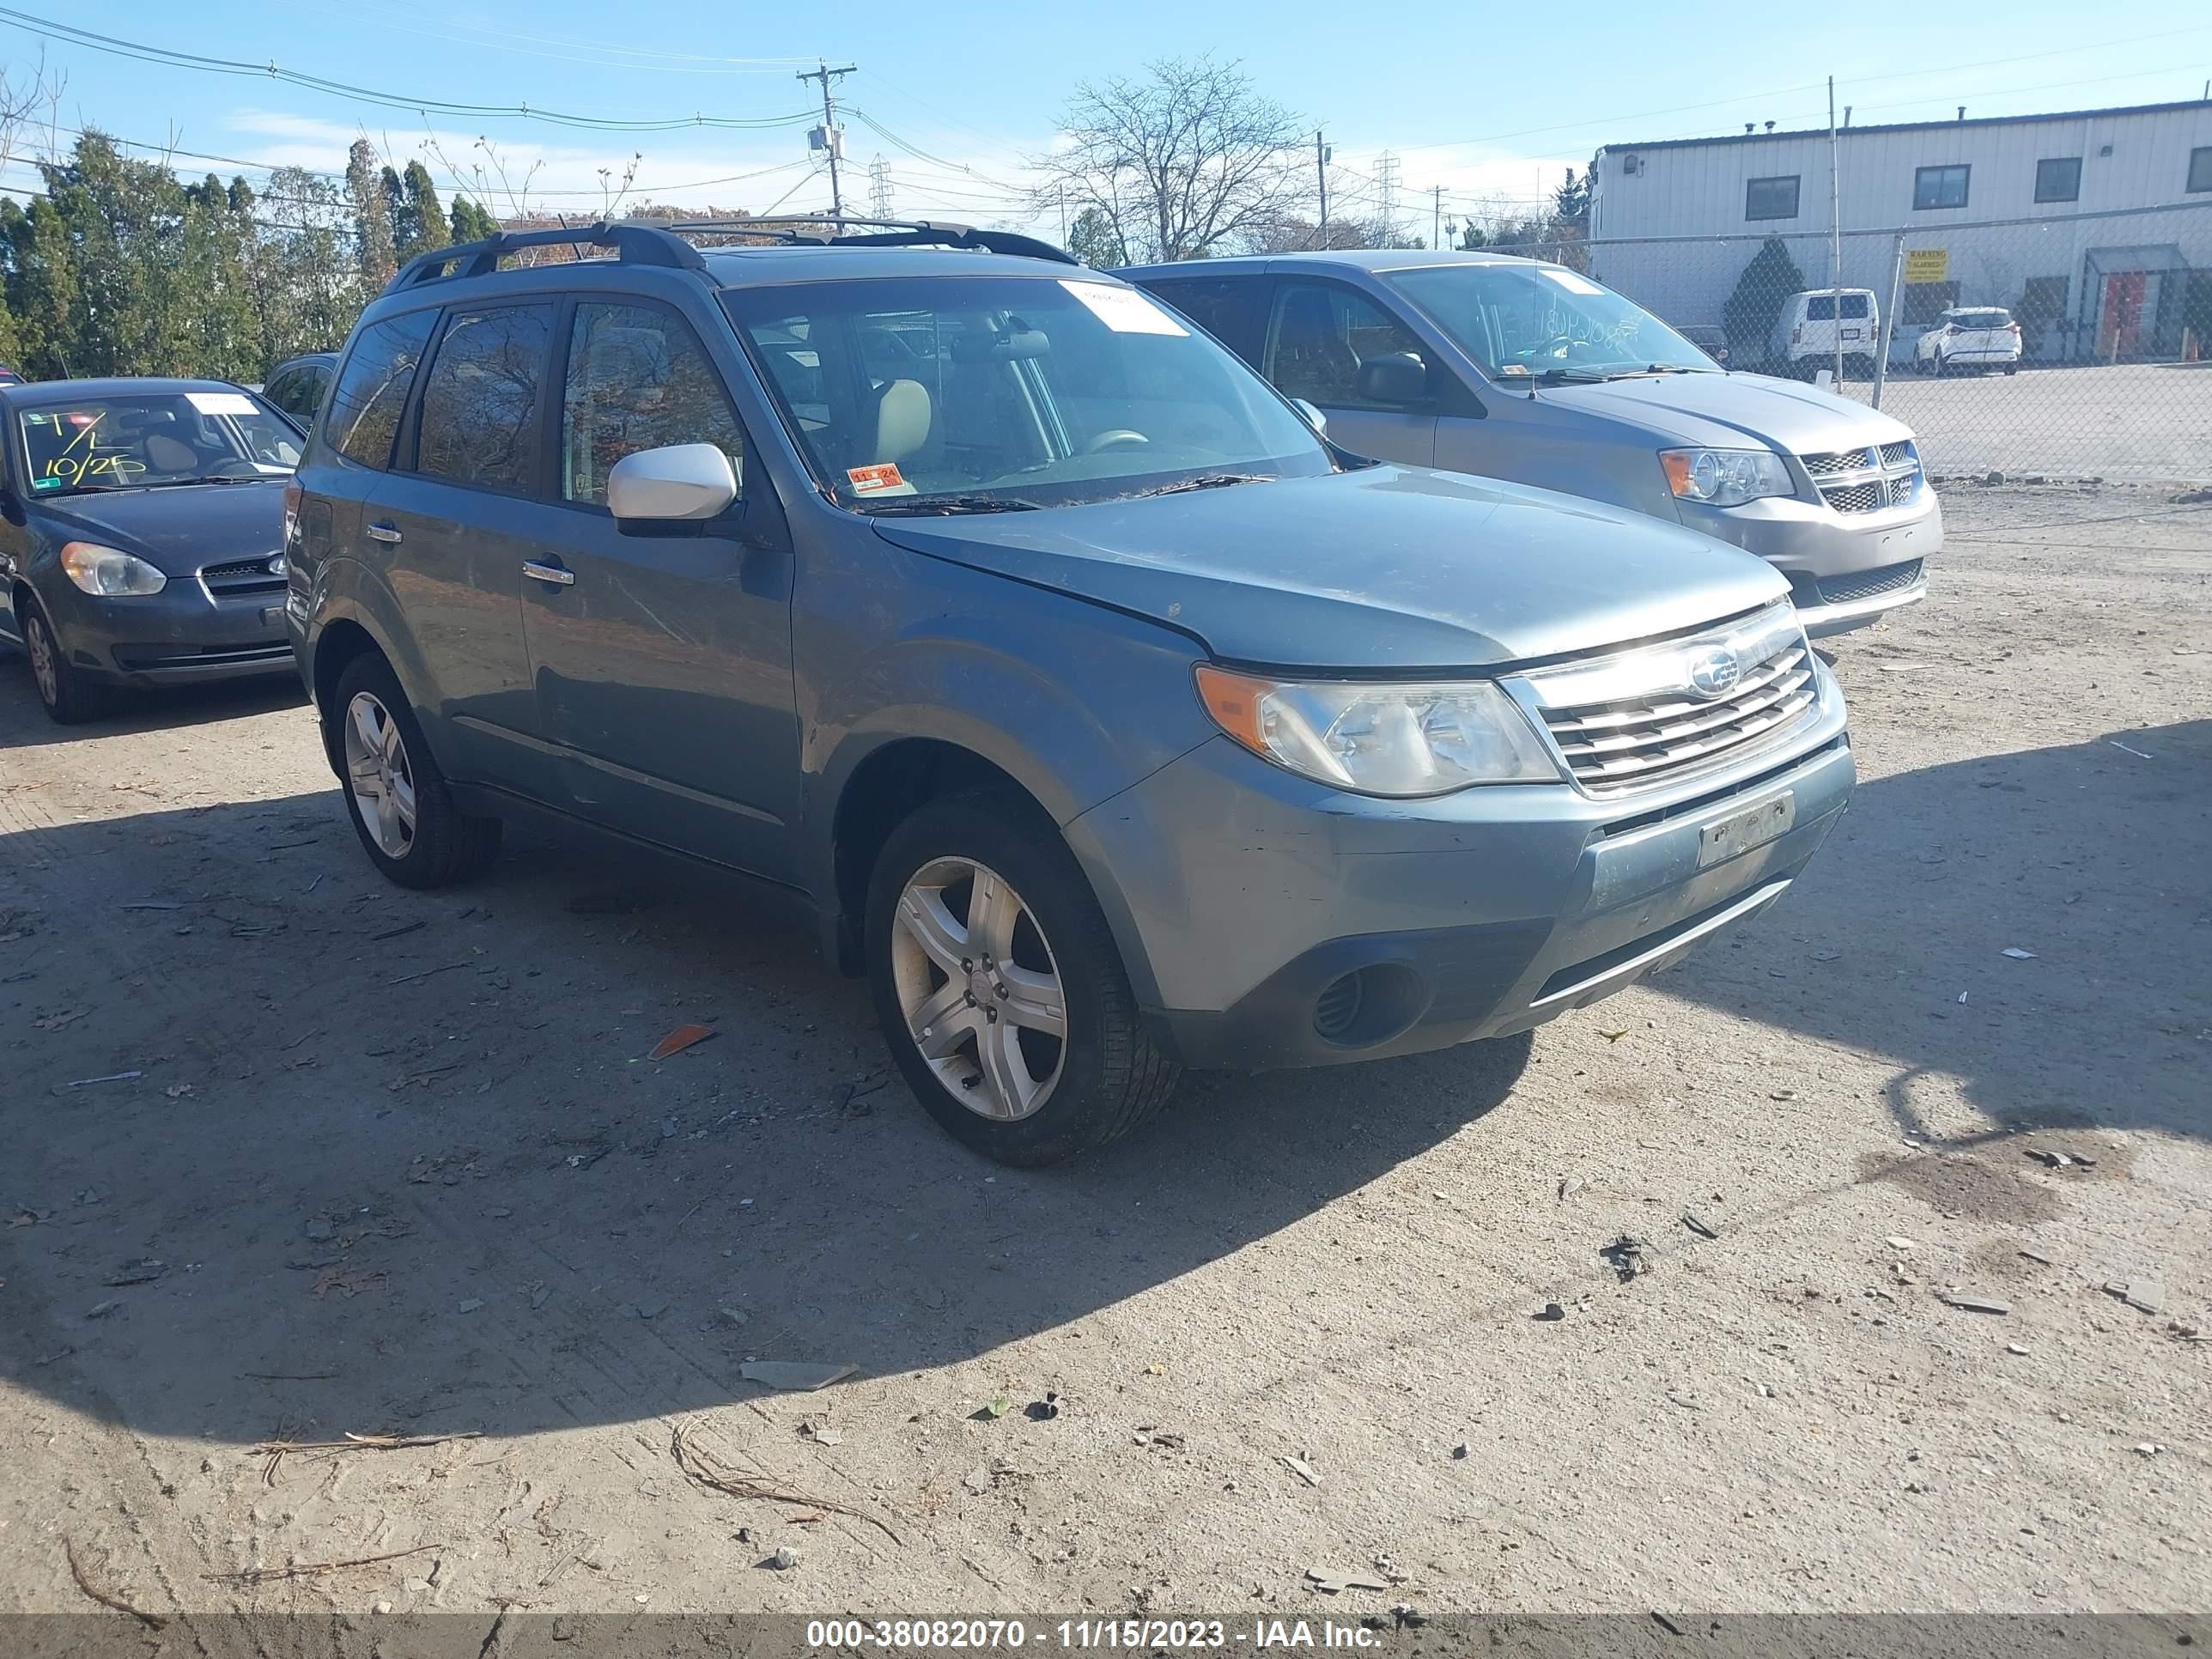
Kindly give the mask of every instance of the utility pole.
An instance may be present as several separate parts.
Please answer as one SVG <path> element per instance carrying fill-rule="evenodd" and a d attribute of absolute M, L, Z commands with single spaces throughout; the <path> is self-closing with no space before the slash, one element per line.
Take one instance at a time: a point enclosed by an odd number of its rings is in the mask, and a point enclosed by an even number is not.
<path fill-rule="evenodd" d="M 1318 239 L 1322 250 L 1325 251 L 1329 247 L 1327 229 L 1328 216 L 1328 197 L 1327 170 L 1331 153 L 1329 148 L 1324 143 L 1322 130 L 1316 129 L 1315 138 L 1319 197 Z"/>
<path fill-rule="evenodd" d="M 825 150 L 828 154 L 833 202 L 833 214 L 842 216 L 842 191 L 838 165 L 842 137 L 836 124 L 831 88 L 835 81 L 857 70 L 857 66 L 849 64 L 832 70 L 824 60 L 818 60 L 817 71 L 799 71 L 796 77 L 804 82 L 818 80 L 822 86 L 823 125 L 810 135 L 811 147 Z"/>
<path fill-rule="evenodd" d="M 1432 232 L 1430 246 L 1432 250 L 1442 248 L 1442 185 L 1432 185 Z"/>
<path fill-rule="evenodd" d="M 1831 169 L 1831 252 L 1832 315 L 1834 337 L 1833 385 L 1839 395 L 1842 388 L 1844 363 L 1841 293 L 1841 256 L 1839 143 L 1835 112 L 1834 83 L 1832 75 L 1827 79 Z"/>

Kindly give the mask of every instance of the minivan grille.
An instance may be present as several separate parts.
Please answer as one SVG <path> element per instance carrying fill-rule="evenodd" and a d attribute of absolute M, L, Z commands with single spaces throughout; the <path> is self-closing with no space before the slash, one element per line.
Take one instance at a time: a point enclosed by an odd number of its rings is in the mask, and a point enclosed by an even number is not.
<path fill-rule="evenodd" d="M 1923 483 L 1916 445 L 1907 439 L 1873 447 L 1803 455 L 1800 459 L 1813 478 L 1826 505 L 1839 514 L 1857 514 L 1905 505 L 1916 498 Z"/>
<path fill-rule="evenodd" d="M 1593 794 L 1644 787 L 1700 770 L 1784 733 L 1800 722 L 1818 700 L 1815 671 L 1802 629 L 1788 608 L 1779 606 L 1741 626 L 1591 665 L 1573 665 L 1528 677 L 1544 726 L 1577 781 Z M 1695 688 L 1698 674 L 1723 659 L 1732 678 L 1715 696 Z"/>

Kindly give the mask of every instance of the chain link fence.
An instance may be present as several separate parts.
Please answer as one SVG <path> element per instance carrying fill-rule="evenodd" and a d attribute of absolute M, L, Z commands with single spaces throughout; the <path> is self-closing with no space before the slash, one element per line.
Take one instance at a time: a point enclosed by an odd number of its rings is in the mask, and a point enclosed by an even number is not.
<path fill-rule="evenodd" d="M 2142 210 L 1790 234 L 1555 240 L 1486 249 L 1567 263 L 1656 313 L 1733 368 L 1820 381 L 1892 414 L 1914 429 L 1932 473 L 2200 485 L 2212 481 L 2212 200 Z"/>

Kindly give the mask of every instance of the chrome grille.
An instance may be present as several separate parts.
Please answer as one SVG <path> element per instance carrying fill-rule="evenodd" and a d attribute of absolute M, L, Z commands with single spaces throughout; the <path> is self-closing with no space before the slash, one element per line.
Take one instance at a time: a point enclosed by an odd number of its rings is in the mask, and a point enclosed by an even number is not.
<path fill-rule="evenodd" d="M 281 569 L 272 569 L 277 556 L 270 555 L 254 559 L 234 561 L 203 567 L 199 574 L 203 585 L 210 596 L 216 599 L 283 592 L 288 580 Z"/>
<path fill-rule="evenodd" d="M 1915 498 L 1923 483 L 1915 442 L 1905 440 L 1868 447 L 1801 456 L 1826 505 L 1839 514 L 1856 514 L 1904 505 Z"/>
<path fill-rule="evenodd" d="M 1784 605 L 1740 624 L 1611 659 L 1540 672 L 1525 681 L 1546 731 L 1576 781 L 1589 793 L 1610 794 L 1644 787 L 1705 770 L 1778 738 L 1800 723 L 1817 702 L 1816 671 L 1795 612 Z M 1724 658 L 1734 678 L 1715 696 L 1695 690 L 1697 672 Z"/>

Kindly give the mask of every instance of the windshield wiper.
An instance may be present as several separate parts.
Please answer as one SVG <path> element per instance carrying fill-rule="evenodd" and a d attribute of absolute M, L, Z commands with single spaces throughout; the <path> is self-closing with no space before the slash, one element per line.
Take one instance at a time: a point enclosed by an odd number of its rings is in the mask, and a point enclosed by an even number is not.
<path fill-rule="evenodd" d="M 161 481 L 143 487 L 151 488 L 172 488 L 210 484 L 221 485 L 259 483 L 278 475 L 210 475 L 188 478 Z"/>
<path fill-rule="evenodd" d="M 1596 383 L 1616 378 L 1616 372 L 1594 368 L 1584 366 L 1570 366 L 1561 365 L 1538 371 L 1532 377 L 1537 383 L 1555 385 L 1571 381 L 1574 383 Z"/>
<path fill-rule="evenodd" d="M 1203 475 L 1133 492 L 1123 499 L 1138 499 L 1269 481 L 1268 475 L 1231 473 L 1218 473 Z"/>
<path fill-rule="evenodd" d="M 904 516 L 1036 510 L 1037 503 L 1010 497 L 981 494 L 902 497 L 884 501 L 855 504 L 853 511 L 873 516 Z"/>

